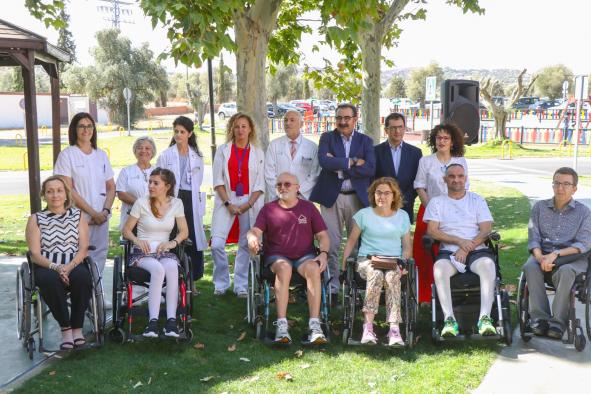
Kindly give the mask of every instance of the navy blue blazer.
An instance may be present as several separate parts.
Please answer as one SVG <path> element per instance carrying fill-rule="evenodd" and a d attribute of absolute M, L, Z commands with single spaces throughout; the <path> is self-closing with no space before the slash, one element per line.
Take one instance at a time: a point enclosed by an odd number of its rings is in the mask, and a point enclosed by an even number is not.
<path fill-rule="evenodd" d="M 395 172 L 391 149 L 388 140 L 375 146 L 376 167 L 375 178 L 386 177 L 392 177 L 396 179 L 403 195 L 404 203 L 403 209 L 407 212 L 412 224 L 414 221 L 413 212 L 414 204 L 417 194 L 413 184 L 418 170 L 419 161 L 422 157 L 422 153 L 421 149 L 407 143 L 402 144 L 401 158 L 398 173 Z"/>
<path fill-rule="evenodd" d="M 336 130 L 322 133 L 319 141 L 318 156 L 321 171 L 309 199 L 326 207 L 332 207 L 336 201 L 340 191 L 343 180 L 338 178 L 337 171 L 342 170 L 345 178 L 350 180 L 353 188 L 361 203 L 366 208 L 369 204 L 367 190 L 375 173 L 375 159 L 372 138 L 358 132 L 353 133 L 349 156 L 345 157 L 345 150 L 340 133 Z M 348 168 L 349 159 L 354 157 L 365 160 L 364 165 Z M 334 157 L 328 157 L 328 152 Z"/>

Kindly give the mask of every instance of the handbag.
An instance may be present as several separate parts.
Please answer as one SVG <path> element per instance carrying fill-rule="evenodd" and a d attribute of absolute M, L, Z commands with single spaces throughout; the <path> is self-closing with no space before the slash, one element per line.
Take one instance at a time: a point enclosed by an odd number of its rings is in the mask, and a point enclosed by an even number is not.
<path fill-rule="evenodd" d="M 376 269 L 385 270 L 394 270 L 397 268 L 399 260 L 398 258 L 389 256 L 372 256 L 370 257 L 372 268 Z"/>

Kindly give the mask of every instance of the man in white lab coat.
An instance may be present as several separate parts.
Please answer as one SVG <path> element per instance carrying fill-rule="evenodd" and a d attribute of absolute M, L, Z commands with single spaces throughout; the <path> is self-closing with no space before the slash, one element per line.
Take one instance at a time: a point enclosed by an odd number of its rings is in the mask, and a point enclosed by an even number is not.
<path fill-rule="evenodd" d="M 320 170 L 318 162 L 317 152 L 318 148 L 317 144 L 303 137 L 301 133 L 301 128 L 303 124 L 302 116 L 298 111 L 290 110 L 284 114 L 284 125 L 285 135 L 270 142 L 265 157 L 265 175 L 266 187 L 265 200 L 268 202 L 276 199 L 276 181 L 279 174 L 286 172 L 296 175 L 300 182 L 300 197 L 308 199 L 311 191 L 315 184 Z"/>

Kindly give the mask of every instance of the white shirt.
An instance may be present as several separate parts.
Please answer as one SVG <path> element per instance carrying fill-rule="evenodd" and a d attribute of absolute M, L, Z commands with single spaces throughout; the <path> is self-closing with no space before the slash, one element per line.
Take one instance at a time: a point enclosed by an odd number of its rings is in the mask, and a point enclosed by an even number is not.
<path fill-rule="evenodd" d="M 129 215 L 138 219 L 137 228 L 137 237 L 141 240 L 146 240 L 150 242 L 161 243 L 170 240 L 170 234 L 175 224 L 176 217 L 184 217 L 184 209 L 182 201 L 177 198 L 172 198 L 170 208 L 162 218 L 156 218 L 151 211 L 149 197 L 142 197 L 135 202 Z"/>
<path fill-rule="evenodd" d="M 341 134 L 341 138 L 344 146 L 345 153 L 345 157 L 349 158 L 350 150 L 351 145 L 354 132 L 349 136 L 348 140 L 343 134 Z M 345 179 L 342 184 L 341 187 L 341 191 L 348 191 L 353 190 L 353 187 L 351 183 L 350 179 Z M 343 171 L 337 171 L 339 179 L 343 179 L 344 177 Z"/>
<path fill-rule="evenodd" d="M 151 166 L 146 169 L 140 169 L 137 164 L 132 165 L 122 169 L 118 176 L 116 184 L 116 192 L 123 192 L 128 193 L 137 199 L 148 195 L 148 185 L 149 177 L 155 166 Z M 121 231 L 128 217 L 128 213 L 133 206 L 122 201 L 120 221 L 120 229 Z"/>
<path fill-rule="evenodd" d="M 439 229 L 446 234 L 465 239 L 473 240 L 478 234 L 479 230 L 479 223 L 488 222 L 494 222 L 487 204 L 483 198 L 475 193 L 467 191 L 464 197 L 458 200 L 450 198 L 447 194 L 438 196 L 431 199 L 428 204 L 423 218 L 424 222 L 434 221 L 439 222 Z M 459 249 L 458 245 L 442 243 L 442 249 L 454 252 Z M 484 244 L 476 248 L 478 249 L 483 248 Z"/>
<path fill-rule="evenodd" d="M 316 143 L 305 138 L 300 134 L 296 140 L 296 146 L 297 150 L 293 159 L 291 157 L 291 141 L 287 136 L 283 136 L 270 142 L 265 157 L 265 180 L 267 192 L 265 197 L 266 201 L 271 201 L 277 198 L 275 186 L 277 178 L 282 172 L 288 172 L 297 176 L 300 184 L 300 192 L 307 200 L 315 184 L 320 171 L 318 160 L 318 147 Z"/>
<path fill-rule="evenodd" d="M 106 182 L 114 177 L 114 173 L 105 152 L 100 149 L 93 149 L 91 153 L 87 154 L 81 151 L 78 146 L 70 146 L 60 152 L 54 167 L 54 175 L 60 175 L 70 177 L 72 180 L 74 190 L 96 211 L 102 211 L 106 197 Z"/>
<path fill-rule="evenodd" d="M 468 169 L 467 163 L 464 157 L 452 157 L 450 161 L 446 164 L 441 163 L 437 158 L 436 153 L 428 156 L 424 156 L 420 159 L 416 177 L 414 183 L 414 189 L 422 188 L 425 189 L 429 199 L 441 195 L 447 195 L 448 191 L 447 186 L 443 179 L 447 166 L 453 163 L 461 164 L 464 167 L 466 176 L 466 190 L 469 190 Z"/>

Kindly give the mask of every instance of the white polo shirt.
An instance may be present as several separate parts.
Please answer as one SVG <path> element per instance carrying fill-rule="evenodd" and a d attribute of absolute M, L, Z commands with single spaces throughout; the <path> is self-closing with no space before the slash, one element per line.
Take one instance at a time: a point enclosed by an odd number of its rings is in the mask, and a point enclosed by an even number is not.
<path fill-rule="evenodd" d="M 466 177 L 466 190 L 469 190 L 468 170 L 467 162 L 464 157 L 452 157 L 449 163 L 443 165 L 437 158 L 436 154 L 425 156 L 420 159 L 416 177 L 414 183 L 414 189 L 422 188 L 425 189 L 429 199 L 441 195 L 447 195 L 448 190 L 443 178 L 446 169 L 450 164 L 455 163 L 462 165 L 465 171 Z"/>

